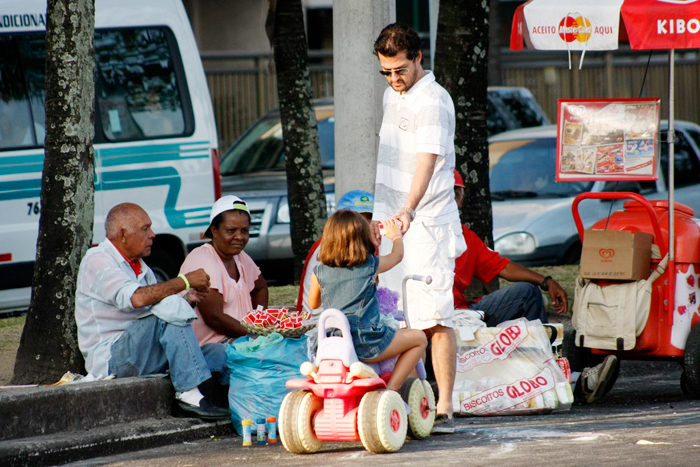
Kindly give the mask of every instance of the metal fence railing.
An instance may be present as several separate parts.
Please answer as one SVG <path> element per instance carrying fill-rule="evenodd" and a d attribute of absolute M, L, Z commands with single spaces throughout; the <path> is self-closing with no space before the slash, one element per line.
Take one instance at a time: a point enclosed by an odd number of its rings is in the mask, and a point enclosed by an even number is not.
<path fill-rule="evenodd" d="M 258 118 L 267 111 L 278 107 L 277 84 L 276 77 L 271 65 L 271 54 L 203 54 L 209 88 L 216 118 L 220 151 L 224 151 Z M 310 64 L 310 75 L 313 98 L 333 97 L 333 66 L 321 64 Z M 329 51 L 322 53 L 310 53 L 310 60 L 327 60 L 333 56 Z"/>
<path fill-rule="evenodd" d="M 578 70 L 578 53 L 572 57 L 573 69 L 569 70 L 566 52 L 507 52 L 502 55 L 503 85 L 528 87 L 552 121 L 556 120 L 558 98 L 638 98 L 650 53 L 622 50 L 609 53 L 590 53 L 586 55 L 582 70 Z M 271 68 L 271 53 L 253 54 L 207 53 L 203 57 L 217 122 L 220 150 L 224 151 L 263 113 L 278 106 L 276 78 Z M 675 114 L 678 119 L 700 122 L 700 61 L 695 54 L 676 52 L 676 83 Z M 641 97 L 661 97 L 661 116 L 666 119 L 668 110 L 668 59 L 665 53 L 653 53 Z M 332 52 L 310 52 L 310 74 L 314 98 L 333 97 Z"/>

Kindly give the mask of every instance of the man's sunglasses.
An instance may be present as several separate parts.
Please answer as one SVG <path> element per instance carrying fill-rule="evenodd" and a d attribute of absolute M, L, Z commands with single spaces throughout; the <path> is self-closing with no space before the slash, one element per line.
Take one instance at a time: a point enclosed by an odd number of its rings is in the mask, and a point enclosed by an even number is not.
<path fill-rule="evenodd" d="M 389 70 L 385 70 L 383 69 L 379 70 L 379 73 L 384 76 L 388 76 L 387 77 L 392 75 L 392 73 L 395 73 L 402 76 L 408 74 L 409 72 L 409 68 L 398 68 L 400 69 Z"/>

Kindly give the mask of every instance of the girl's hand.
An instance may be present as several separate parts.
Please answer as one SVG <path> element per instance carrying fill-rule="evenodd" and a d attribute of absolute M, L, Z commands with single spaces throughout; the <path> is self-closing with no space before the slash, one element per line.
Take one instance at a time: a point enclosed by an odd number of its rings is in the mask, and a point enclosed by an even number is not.
<path fill-rule="evenodd" d="M 383 222 L 386 237 L 392 240 L 396 238 L 400 238 L 403 236 L 400 228 L 401 222 L 394 218 L 391 218 L 384 221 Z"/>

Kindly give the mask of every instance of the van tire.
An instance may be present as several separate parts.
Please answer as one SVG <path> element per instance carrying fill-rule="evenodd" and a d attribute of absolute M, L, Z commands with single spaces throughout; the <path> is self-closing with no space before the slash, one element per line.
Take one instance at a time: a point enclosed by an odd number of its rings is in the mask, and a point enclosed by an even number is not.
<path fill-rule="evenodd" d="M 168 253 L 160 249 L 154 249 L 149 256 L 144 258 L 144 260 L 148 266 L 152 269 L 156 277 L 157 282 L 165 282 L 176 277 L 179 272 L 179 266 Z"/>

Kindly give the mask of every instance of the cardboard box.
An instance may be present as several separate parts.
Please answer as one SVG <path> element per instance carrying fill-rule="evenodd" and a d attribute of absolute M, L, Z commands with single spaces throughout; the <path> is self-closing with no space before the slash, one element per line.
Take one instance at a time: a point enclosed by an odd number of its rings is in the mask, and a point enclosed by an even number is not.
<path fill-rule="evenodd" d="M 631 280 L 648 279 L 650 272 L 650 264 L 652 235 L 644 232 L 616 231 L 604 230 L 585 230 L 580 267 L 580 277 L 590 279 Z"/>

